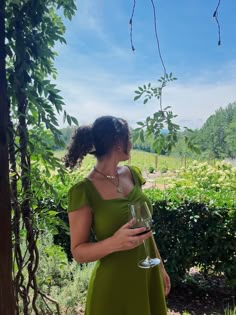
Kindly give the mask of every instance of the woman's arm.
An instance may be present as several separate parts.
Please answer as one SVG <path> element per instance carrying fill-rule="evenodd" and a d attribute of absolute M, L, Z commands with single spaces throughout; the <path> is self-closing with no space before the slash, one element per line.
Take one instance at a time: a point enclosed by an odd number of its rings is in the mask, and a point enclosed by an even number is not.
<path fill-rule="evenodd" d="M 147 229 L 145 227 L 133 229 L 130 229 L 133 223 L 133 219 L 124 225 L 112 236 L 99 242 L 93 243 L 90 242 L 90 231 L 92 223 L 92 210 L 87 206 L 83 206 L 83 207 L 75 211 L 69 213 L 70 234 L 71 240 L 71 251 L 73 256 L 76 261 L 80 263 L 91 262 L 102 258 L 107 255 L 117 251 L 128 250 L 134 248 L 138 246 L 146 239 L 152 235 L 151 231 L 145 234 L 136 235 L 143 232 Z"/>

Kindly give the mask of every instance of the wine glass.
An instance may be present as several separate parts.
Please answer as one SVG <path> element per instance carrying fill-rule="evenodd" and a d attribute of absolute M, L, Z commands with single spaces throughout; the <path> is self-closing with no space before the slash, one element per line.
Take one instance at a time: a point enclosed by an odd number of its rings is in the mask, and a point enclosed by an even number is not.
<path fill-rule="evenodd" d="M 150 231 L 152 227 L 152 222 L 153 222 L 151 213 L 149 208 L 147 202 L 143 201 L 144 202 L 138 202 L 133 204 L 129 204 L 129 215 L 130 219 L 135 219 L 135 221 L 131 228 L 133 228 L 146 227 L 146 231 L 143 232 L 138 235 L 140 235 L 146 233 Z M 146 255 L 146 258 L 138 263 L 139 268 L 150 268 L 160 264 L 160 259 L 156 258 L 152 258 L 149 256 L 146 244 L 146 240 L 144 240 L 143 243 Z"/>

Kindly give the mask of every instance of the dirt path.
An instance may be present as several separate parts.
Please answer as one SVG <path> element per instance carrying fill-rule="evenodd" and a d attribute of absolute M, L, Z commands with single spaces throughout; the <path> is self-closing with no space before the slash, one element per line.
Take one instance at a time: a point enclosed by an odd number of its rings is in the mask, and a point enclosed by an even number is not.
<path fill-rule="evenodd" d="M 161 190 L 165 190 L 166 186 L 167 185 L 161 184 L 156 182 L 157 179 L 161 177 L 161 174 L 159 173 L 149 173 L 144 176 L 144 177 L 146 181 L 147 182 L 143 185 L 143 189 L 156 188 L 160 189 Z"/>
<path fill-rule="evenodd" d="M 160 189 L 161 190 L 165 190 L 165 188 L 166 188 L 164 184 L 160 184 L 147 181 L 143 186 L 143 189 L 156 188 Z"/>

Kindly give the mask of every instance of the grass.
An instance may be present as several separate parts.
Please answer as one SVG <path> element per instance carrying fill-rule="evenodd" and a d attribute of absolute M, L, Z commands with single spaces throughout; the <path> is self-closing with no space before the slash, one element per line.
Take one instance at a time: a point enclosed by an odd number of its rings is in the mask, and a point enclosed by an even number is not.
<path fill-rule="evenodd" d="M 154 168 L 155 171 L 161 171 L 159 172 L 164 173 L 167 171 L 172 171 L 178 169 L 191 163 L 191 159 L 183 159 L 179 157 L 167 156 L 158 156 L 157 154 L 136 150 L 132 150 L 131 153 L 131 157 L 129 161 L 128 162 L 126 161 L 120 164 L 127 164 L 134 165 L 138 167 L 143 171 L 149 172 L 149 168 Z M 87 164 L 95 163 L 94 157 L 90 155 L 87 155 L 84 159 L 82 165 L 86 167 L 86 163 Z M 55 156 L 60 159 L 64 157 L 66 153 L 66 149 L 61 151 L 55 151 Z"/>

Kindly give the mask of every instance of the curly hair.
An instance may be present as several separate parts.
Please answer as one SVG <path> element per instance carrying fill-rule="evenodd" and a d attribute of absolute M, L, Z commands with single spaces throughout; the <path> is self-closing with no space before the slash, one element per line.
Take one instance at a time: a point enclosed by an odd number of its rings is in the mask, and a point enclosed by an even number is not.
<path fill-rule="evenodd" d="M 82 126 L 78 128 L 72 138 L 71 144 L 68 149 L 68 153 L 65 157 L 65 166 L 72 168 L 78 163 L 80 165 L 83 159 L 88 153 L 93 154 L 98 158 L 103 156 L 110 152 L 115 145 L 120 141 L 123 143 L 125 152 L 127 150 L 129 137 L 129 130 L 127 122 L 123 119 L 110 116 L 102 116 L 95 120 L 92 126 Z"/>

